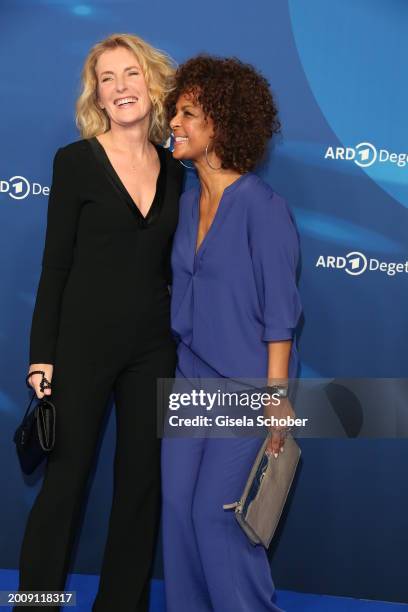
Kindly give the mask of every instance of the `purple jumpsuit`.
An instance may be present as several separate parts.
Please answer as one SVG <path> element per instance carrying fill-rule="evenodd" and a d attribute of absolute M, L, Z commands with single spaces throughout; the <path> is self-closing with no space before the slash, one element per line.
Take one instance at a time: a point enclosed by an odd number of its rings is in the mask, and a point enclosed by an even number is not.
<path fill-rule="evenodd" d="M 301 309 L 296 283 L 296 269 L 298 261 L 298 238 L 293 220 L 284 200 L 256 175 L 247 173 L 225 189 L 214 220 L 196 254 L 195 250 L 199 218 L 199 187 L 183 193 L 180 203 L 180 216 L 173 247 L 172 328 L 178 340 L 178 378 L 266 378 L 268 362 L 268 342 L 292 339 Z M 222 509 L 223 504 L 239 498 L 262 440 L 258 438 L 192 438 L 164 438 L 162 448 L 164 565 L 166 589 L 167 612 L 278 612 L 267 554 L 261 546 L 253 546 L 241 530 L 232 513 Z M 296 348 L 293 342 L 289 368 L 290 377 L 296 376 L 297 362 Z"/>

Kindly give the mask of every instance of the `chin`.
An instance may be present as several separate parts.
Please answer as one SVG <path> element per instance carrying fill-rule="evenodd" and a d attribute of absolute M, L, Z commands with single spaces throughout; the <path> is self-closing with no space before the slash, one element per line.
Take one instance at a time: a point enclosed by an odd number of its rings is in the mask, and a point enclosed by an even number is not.
<path fill-rule="evenodd" d="M 177 148 L 175 148 L 174 150 L 173 148 L 172 154 L 174 158 L 182 160 L 187 159 L 188 159 L 182 152 L 177 150 Z"/>

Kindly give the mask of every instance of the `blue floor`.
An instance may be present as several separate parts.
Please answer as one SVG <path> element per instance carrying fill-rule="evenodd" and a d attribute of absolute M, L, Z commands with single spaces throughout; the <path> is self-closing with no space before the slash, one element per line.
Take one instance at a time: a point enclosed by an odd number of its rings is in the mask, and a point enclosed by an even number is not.
<path fill-rule="evenodd" d="M 408 604 L 401 604 L 319 595 L 308 594 L 279 590 L 277 594 L 277 604 L 286 612 L 398 612 L 403 610 L 408 611 Z M 67 611 L 71 610 L 77 612 L 90 612 L 94 596 L 96 592 L 98 581 L 98 576 L 90 575 L 72 574 L 65 589 L 77 592 L 77 606 L 63 608 Z M 152 585 L 150 612 L 165 612 L 163 582 L 158 580 L 153 580 Z M 16 590 L 18 583 L 18 575 L 16 570 L 0 570 L 0 590 Z M 11 610 L 11 607 L 2 607 L 2 610 Z"/>

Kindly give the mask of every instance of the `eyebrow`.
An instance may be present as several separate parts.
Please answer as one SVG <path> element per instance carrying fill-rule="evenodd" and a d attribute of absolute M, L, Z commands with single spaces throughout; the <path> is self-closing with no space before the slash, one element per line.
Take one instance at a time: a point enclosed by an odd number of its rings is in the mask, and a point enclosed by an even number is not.
<path fill-rule="evenodd" d="M 137 66 L 135 66 L 125 67 L 124 71 L 128 71 L 132 69 L 136 69 L 140 71 L 140 68 Z M 104 74 L 114 74 L 114 72 L 110 70 L 106 70 L 101 73 L 101 77 Z"/>

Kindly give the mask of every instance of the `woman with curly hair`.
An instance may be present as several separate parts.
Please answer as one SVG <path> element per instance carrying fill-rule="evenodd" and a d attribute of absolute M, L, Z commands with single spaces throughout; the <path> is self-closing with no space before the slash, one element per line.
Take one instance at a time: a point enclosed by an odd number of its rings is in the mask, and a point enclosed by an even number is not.
<path fill-rule="evenodd" d="M 20 561 L 20 590 L 63 591 L 87 484 L 103 428 L 110 393 L 115 399 L 117 439 L 114 472 L 114 494 L 98 592 L 93 611 L 148 612 L 149 581 L 160 506 L 160 446 L 156 430 L 156 378 L 174 376 L 176 353 L 170 327 L 169 273 L 171 244 L 177 221 L 183 169 L 161 145 L 169 137 L 164 101 L 173 84 L 174 69 L 170 58 L 135 35 L 115 34 L 96 44 L 87 56 L 83 69 L 82 92 L 77 103 L 77 123 L 83 138 L 60 149 L 55 156 L 42 271 L 31 328 L 29 381 L 39 397 L 50 396 L 56 407 L 56 443 L 49 459 L 41 490 L 29 515 Z"/>
<path fill-rule="evenodd" d="M 283 199 L 251 171 L 264 155 L 269 138 L 280 129 L 276 107 L 267 82 L 254 68 L 235 59 L 222 59 L 204 55 L 188 60 L 176 72 L 176 85 L 166 102 L 175 142 L 173 156 L 180 161 L 191 159 L 198 173 L 199 185 L 183 194 L 180 203 L 180 216 L 173 247 L 172 329 L 178 338 L 177 378 L 182 379 L 225 378 L 262 379 L 273 385 L 296 375 L 294 332 L 301 310 L 296 284 L 296 270 L 298 258 L 298 238 L 291 215 Z M 164 559 L 167 612 L 275 612 L 280 610 L 274 602 L 274 590 L 266 550 L 251 544 L 231 513 L 223 509 L 223 503 L 239 498 L 262 441 L 259 437 L 222 439 L 214 437 L 167 438 L 162 442 Z M 284 446 L 284 436 L 275 431 L 270 438 L 268 451 L 277 459 Z M 281 384 L 277 389 L 282 397 L 281 416 L 293 414 L 290 404 L 284 400 L 288 388 Z"/>

